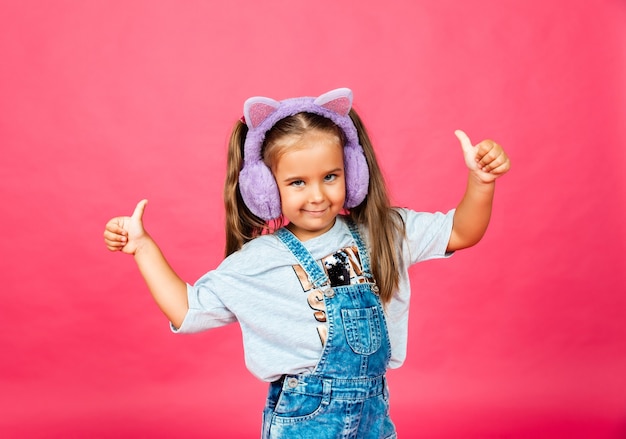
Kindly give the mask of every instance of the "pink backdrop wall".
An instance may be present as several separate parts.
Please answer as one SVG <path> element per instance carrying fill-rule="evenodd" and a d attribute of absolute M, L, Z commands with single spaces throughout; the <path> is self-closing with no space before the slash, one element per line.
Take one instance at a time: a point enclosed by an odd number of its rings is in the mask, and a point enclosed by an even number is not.
<path fill-rule="evenodd" d="M 626 436 L 626 295 L 625 259 L 626 153 L 626 6 L 622 0 L 497 1 L 493 0 L 260 2 L 88 1 L 31 1 L 4 3 L 0 15 L 0 220 L 2 259 L 0 271 L 0 436 L 5 437 L 256 437 L 266 388 L 245 370 L 238 327 L 234 326 L 195 336 L 173 336 L 138 275 L 131 257 L 107 252 L 102 242 L 103 225 L 110 216 L 129 213 L 140 198 L 150 199 L 145 222 L 181 275 L 191 282 L 220 261 L 223 247 L 221 187 L 224 175 L 226 138 L 246 96 L 262 94 L 277 98 L 318 94 L 341 85 L 350 87 L 375 142 L 396 203 L 422 210 L 448 210 L 460 199 L 467 175 L 453 129 L 463 128 L 475 142 L 489 136 L 506 146 L 514 167 L 499 183 L 492 225 L 483 242 L 447 261 L 428 262 L 414 268 L 409 358 L 404 367 L 390 374 L 393 415 L 401 437 L 614 438 Z"/>

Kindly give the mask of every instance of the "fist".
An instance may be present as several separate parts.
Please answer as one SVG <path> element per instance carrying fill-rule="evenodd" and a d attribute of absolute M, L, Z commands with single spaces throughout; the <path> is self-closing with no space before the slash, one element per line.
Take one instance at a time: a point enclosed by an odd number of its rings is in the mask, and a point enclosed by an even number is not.
<path fill-rule="evenodd" d="M 462 148 L 466 164 L 469 170 L 477 175 L 481 181 L 486 183 L 491 182 L 507 172 L 510 168 L 510 160 L 501 145 L 492 140 L 484 140 L 473 146 L 470 140 L 466 133 L 460 130 L 456 130 L 455 134 L 459 140 Z"/>
<path fill-rule="evenodd" d="M 105 227 L 104 236 L 104 241 L 107 248 L 111 251 L 121 251 L 128 254 L 134 254 L 142 238 L 147 235 L 143 226 L 142 220 L 147 200 L 142 200 L 137 205 L 132 215 L 115 217 L 108 221 Z"/>

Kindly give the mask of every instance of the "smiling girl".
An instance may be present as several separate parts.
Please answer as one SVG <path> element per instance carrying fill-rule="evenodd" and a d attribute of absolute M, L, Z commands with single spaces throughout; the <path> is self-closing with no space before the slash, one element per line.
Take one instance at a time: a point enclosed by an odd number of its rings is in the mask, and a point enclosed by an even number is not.
<path fill-rule="evenodd" d="M 396 438 L 395 428 L 389 416 L 389 396 L 385 375 L 388 368 L 399 367 L 405 359 L 410 291 L 408 269 L 413 263 L 443 257 L 476 244 L 487 230 L 497 178 L 510 170 L 510 161 L 500 145 L 488 139 L 474 146 L 462 131 L 456 131 L 469 172 L 466 191 L 458 206 L 447 213 L 429 213 L 391 207 L 381 172 L 366 130 L 352 106 L 352 91 L 339 88 L 315 98 L 305 97 L 277 101 L 259 96 L 245 101 L 243 120 L 237 122 L 230 139 L 225 189 L 226 223 L 226 260 L 190 286 L 173 271 L 154 241 L 144 228 L 142 218 L 147 201 L 140 201 L 132 215 L 115 217 L 106 224 L 104 237 L 107 249 L 132 254 L 151 292 L 176 333 L 198 332 L 236 322 L 242 327 L 246 365 L 254 375 L 270 384 L 263 416 L 262 438 Z"/>

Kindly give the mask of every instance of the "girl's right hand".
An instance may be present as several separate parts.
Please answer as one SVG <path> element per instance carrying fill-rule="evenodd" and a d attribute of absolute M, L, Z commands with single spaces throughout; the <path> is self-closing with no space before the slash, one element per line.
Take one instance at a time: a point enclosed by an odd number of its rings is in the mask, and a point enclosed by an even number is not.
<path fill-rule="evenodd" d="M 131 217 L 125 216 L 115 217 L 108 221 L 105 227 L 104 236 L 104 241 L 107 248 L 111 251 L 121 251 L 127 254 L 134 254 L 139 246 L 142 240 L 149 236 L 143 226 L 142 218 L 147 202 L 145 199 L 138 203 Z"/>

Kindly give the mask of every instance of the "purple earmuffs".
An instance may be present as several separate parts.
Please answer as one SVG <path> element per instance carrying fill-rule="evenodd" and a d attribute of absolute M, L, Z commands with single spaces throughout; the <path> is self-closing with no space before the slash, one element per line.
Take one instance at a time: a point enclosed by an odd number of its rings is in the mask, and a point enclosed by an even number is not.
<path fill-rule="evenodd" d="M 357 207 L 365 198 L 368 192 L 369 172 L 363 149 L 359 142 L 357 131 L 349 115 L 352 104 L 352 90 L 345 88 L 340 88 L 324 94 L 316 98 L 310 97 L 300 97 L 277 101 L 264 97 L 251 97 L 244 102 L 244 116 L 248 131 L 244 146 L 244 164 L 239 176 L 239 187 L 243 200 L 252 213 L 264 220 L 277 219 L 281 214 L 281 206 L 279 192 L 271 170 L 263 162 L 261 149 L 267 132 L 281 119 L 303 112 L 313 113 L 330 119 L 345 133 L 346 141 L 344 148 L 344 163 L 346 183 L 346 195 L 345 208 Z"/>

